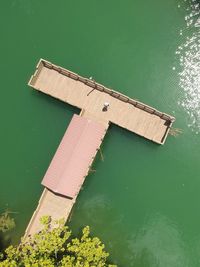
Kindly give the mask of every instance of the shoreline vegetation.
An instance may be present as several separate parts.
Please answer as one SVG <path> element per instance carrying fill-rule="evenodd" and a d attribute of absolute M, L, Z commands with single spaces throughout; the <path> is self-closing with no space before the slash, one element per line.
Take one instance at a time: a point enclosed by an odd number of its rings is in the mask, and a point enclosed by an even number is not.
<path fill-rule="evenodd" d="M 37 267 L 51 267 L 55 266 L 64 267 L 64 266 L 71 267 L 81 267 L 83 266 L 88 267 L 92 266 L 105 267 L 118 267 L 110 263 L 108 259 L 109 253 L 105 251 L 105 246 L 98 237 L 92 237 L 90 234 L 90 230 L 89 226 L 84 227 L 79 237 L 74 237 L 71 230 L 65 224 L 63 219 L 56 221 L 51 221 L 50 216 L 43 216 L 40 220 L 43 227 L 42 230 L 32 236 L 28 236 L 26 239 L 22 238 L 21 243 L 17 246 L 9 246 L 4 252 L 0 253 L 0 267 L 28 267 L 32 266 Z"/>
<path fill-rule="evenodd" d="M 5 210 L 4 212 L 0 214 L 0 232 L 4 233 L 14 228 L 15 227 L 15 223 L 14 219 L 9 215 L 12 213 L 14 213 L 8 210 Z"/>

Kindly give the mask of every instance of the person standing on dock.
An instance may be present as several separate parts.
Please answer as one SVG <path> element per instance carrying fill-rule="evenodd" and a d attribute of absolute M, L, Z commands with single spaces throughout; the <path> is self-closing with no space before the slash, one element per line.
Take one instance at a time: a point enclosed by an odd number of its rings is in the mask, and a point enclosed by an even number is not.
<path fill-rule="evenodd" d="M 102 111 L 104 111 L 104 112 L 108 110 L 109 104 L 108 102 L 105 102 L 103 107 Z"/>

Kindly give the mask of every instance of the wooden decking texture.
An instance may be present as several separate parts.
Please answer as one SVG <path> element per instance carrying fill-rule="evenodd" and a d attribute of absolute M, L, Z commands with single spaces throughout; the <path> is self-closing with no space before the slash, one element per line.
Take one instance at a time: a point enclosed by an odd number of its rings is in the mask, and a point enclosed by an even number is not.
<path fill-rule="evenodd" d="M 44 189 L 37 208 L 33 214 L 33 215 L 25 232 L 24 238 L 25 236 L 25 239 L 28 235 L 32 235 L 37 232 L 41 230 L 42 225 L 40 223 L 40 218 L 43 216 L 47 216 L 45 215 L 51 216 L 52 220 L 57 220 L 63 218 L 64 218 L 66 221 L 70 213 L 74 203 L 74 200 L 61 196 L 55 194 L 49 190 L 48 189 Z"/>
<path fill-rule="evenodd" d="M 36 89 L 72 105 L 84 110 L 86 116 L 94 119 L 95 118 L 99 121 L 106 121 L 111 122 L 148 139 L 160 144 L 164 143 L 174 118 L 169 115 L 160 112 L 146 105 L 131 99 L 116 92 L 102 86 L 103 92 L 92 87 L 94 82 L 90 82 L 86 79 L 73 73 L 54 65 L 44 60 L 40 60 L 35 73 L 31 78 L 28 84 Z M 109 107 L 107 111 L 103 113 L 102 109 L 105 102 L 109 102 Z M 134 106 L 131 102 L 136 103 Z M 124 98 L 124 101 L 120 100 Z"/>

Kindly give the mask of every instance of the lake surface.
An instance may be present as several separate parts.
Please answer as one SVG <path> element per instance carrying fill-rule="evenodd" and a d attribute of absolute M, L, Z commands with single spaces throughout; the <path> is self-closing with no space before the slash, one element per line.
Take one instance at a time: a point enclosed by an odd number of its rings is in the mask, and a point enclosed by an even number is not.
<path fill-rule="evenodd" d="M 6 0 L 1 3 L 0 13 L 1 33 L 0 51 L 1 61 L 1 103 L 0 107 L 1 121 L 1 130 L 0 134 L 1 152 L 0 205 L 2 210 L 6 207 L 15 212 L 16 227 L 12 233 L 6 237 L 14 243 L 18 241 L 25 229 L 36 206 L 42 191 L 41 180 L 60 141 L 74 113 L 80 112 L 76 109 L 47 96 L 37 93 L 26 85 L 40 57 L 87 77 L 92 76 L 97 81 L 176 117 L 174 127 L 182 129 L 183 133 L 177 137 L 169 136 L 164 146 L 157 145 L 113 125 L 110 128 L 103 143 L 102 149 L 104 162 L 98 154 L 94 166 L 95 172 L 88 176 L 74 208 L 70 224 L 76 234 L 85 225 L 90 225 L 92 233 L 102 239 L 111 255 L 111 260 L 120 266 L 149 267 L 196 267 L 200 265 L 200 166 L 199 162 L 200 154 L 199 140 L 200 136 L 200 28 L 199 1 L 170 0 L 166 1 L 155 0 L 151 1 L 127 0 L 122 1 L 90 0 L 80 1 L 64 0 L 56 1 Z"/>

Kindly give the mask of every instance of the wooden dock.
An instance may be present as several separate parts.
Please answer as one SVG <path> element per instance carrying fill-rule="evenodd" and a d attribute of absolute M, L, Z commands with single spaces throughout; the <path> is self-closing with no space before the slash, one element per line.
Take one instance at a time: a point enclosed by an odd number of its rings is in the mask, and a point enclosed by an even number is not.
<path fill-rule="evenodd" d="M 29 85 L 38 90 L 79 108 L 84 110 L 86 116 L 97 119 L 99 121 L 107 121 L 113 123 L 139 135 L 159 144 L 164 144 L 170 128 L 175 118 L 169 115 L 161 112 L 151 107 L 108 88 L 92 80 L 80 76 L 70 71 L 55 65 L 45 60 L 41 59 L 38 64 L 34 74 L 29 81 Z M 102 112 L 102 108 L 105 102 L 109 102 L 109 107 L 107 112 Z"/>
<path fill-rule="evenodd" d="M 61 218 L 67 220 L 71 211 L 72 208 L 75 201 L 75 199 L 70 199 L 63 196 L 58 195 L 49 190 L 49 189 L 45 188 L 42 194 L 35 212 L 34 212 L 25 232 L 25 233 L 24 237 L 28 237 L 28 236 L 40 231 L 41 229 L 40 218 L 47 215 L 51 217 L 53 221 L 54 220 L 58 220 Z"/>
<path fill-rule="evenodd" d="M 53 221 L 62 218 L 67 219 L 69 215 L 83 184 L 85 179 L 89 172 L 93 162 L 108 129 L 109 125 L 104 122 L 98 122 L 84 117 L 84 112 L 81 112 L 79 116 L 75 114 L 72 119 L 61 141 L 45 175 L 42 181 L 42 183 L 45 187 L 37 207 L 25 232 L 25 237 L 32 235 L 41 229 L 40 218 L 47 215 L 51 217 Z"/>
<path fill-rule="evenodd" d="M 159 144 L 164 144 L 164 143 L 175 118 L 167 114 L 161 112 L 151 107 L 108 88 L 92 80 L 80 76 L 70 71 L 55 65 L 45 60 L 41 59 L 38 64 L 35 72 L 28 84 L 37 90 L 52 96 L 74 106 L 78 107 L 81 111 L 79 117 L 73 119 L 60 144 L 43 180 L 43 184 L 45 188 L 41 197 L 37 208 L 33 215 L 25 233 L 25 237 L 33 234 L 39 231 L 41 227 L 39 220 L 43 215 L 49 215 L 53 220 L 63 218 L 67 221 L 69 215 L 91 166 L 97 152 L 108 128 L 111 122 L 130 131 Z M 106 112 L 102 110 L 106 102 L 110 104 Z M 79 151 L 84 157 L 79 155 Z M 79 118 L 84 116 L 84 119 Z"/>

